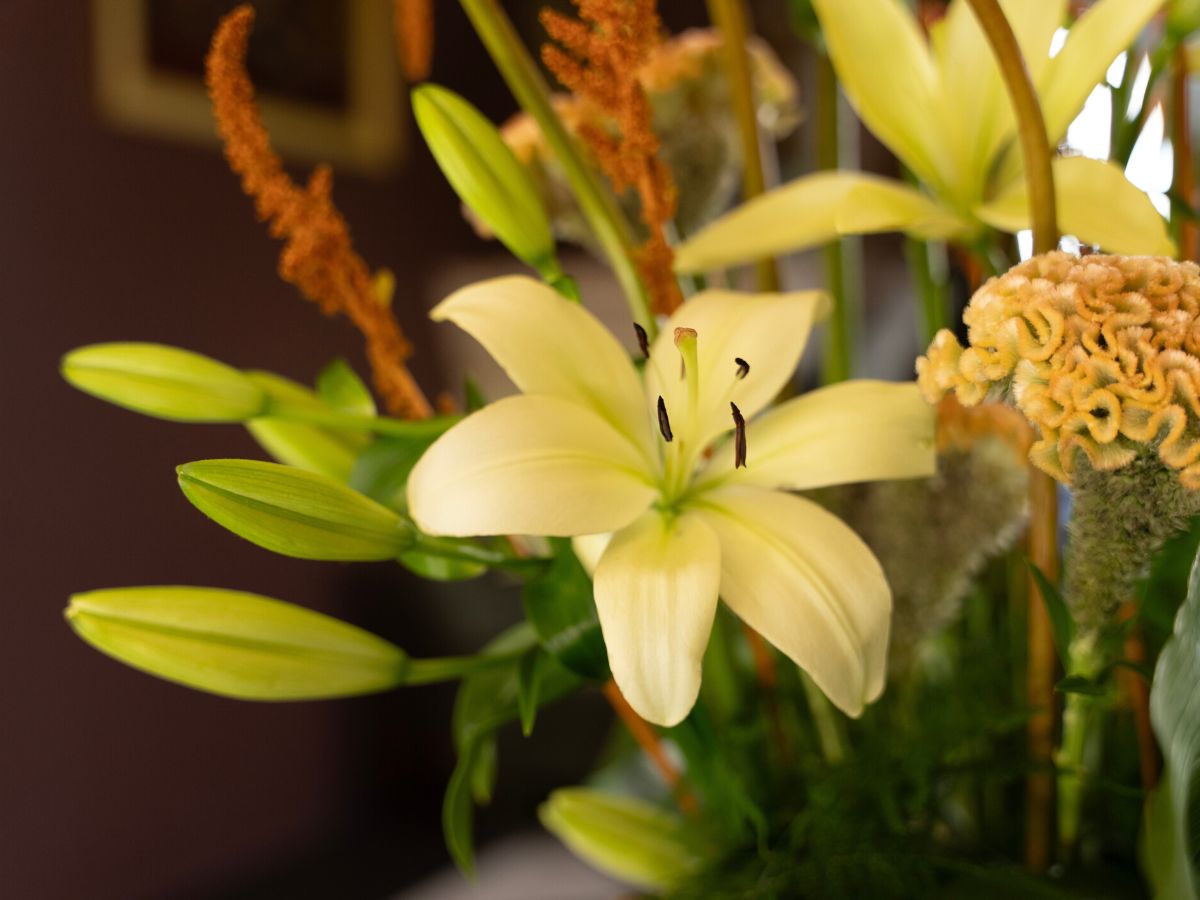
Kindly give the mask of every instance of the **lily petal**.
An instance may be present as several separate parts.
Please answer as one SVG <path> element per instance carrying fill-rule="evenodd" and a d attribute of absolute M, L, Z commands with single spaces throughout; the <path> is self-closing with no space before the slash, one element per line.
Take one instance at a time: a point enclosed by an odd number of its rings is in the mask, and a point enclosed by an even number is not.
<path fill-rule="evenodd" d="M 722 597 L 737 615 L 806 671 L 836 706 L 853 717 L 883 692 L 891 608 L 891 592 L 879 563 L 864 542 L 840 520 L 811 501 L 784 493 L 748 488 L 733 488 L 706 495 L 697 511 L 716 534 L 720 543 Z"/>
<path fill-rule="evenodd" d="M 994 155 L 1015 130 L 1015 119 L 993 52 L 973 11 L 965 0 L 954 0 L 950 5 L 946 15 L 930 32 L 949 108 L 955 110 L 950 126 L 956 133 L 960 168 L 966 175 L 966 191 L 960 199 L 968 203 L 982 196 Z M 1035 82 L 1049 62 L 1049 49 L 1054 32 L 1065 19 L 1067 0 L 1002 0 L 1001 6 L 1012 26 L 1023 56 Z"/>
<path fill-rule="evenodd" d="M 733 448 L 725 444 L 714 451 L 712 464 L 701 478 L 701 487 L 732 479 L 738 484 L 794 490 L 857 482 L 932 476 L 936 470 L 934 442 L 935 411 L 921 396 L 915 383 L 893 383 L 869 380 L 853 380 L 823 387 L 781 404 L 750 424 L 747 435 L 748 459 L 745 468 L 734 470 Z"/>
<path fill-rule="evenodd" d="M 1071 28 L 1062 50 L 1049 62 L 1038 81 L 1040 99 L 1049 139 L 1053 145 L 1063 138 L 1071 121 L 1077 116 L 1094 87 L 1104 79 L 1107 70 L 1117 56 L 1132 44 L 1139 33 L 1163 4 L 1164 0 L 1099 0 L 1082 15 Z"/>
<path fill-rule="evenodd" d="M 826 312 L 829 299 L 820 291 L 756 294 L 710 289 L 692 297 L 673 314 L 654 342 L 645 373 L 647 398 L 652 408 L 661 395 L 673 427 L 690 452 L 699 453 L 715 436 L 734 427 L 729 403 L 735 403 L 747 419 L 769 404 L 788 382 L 796 368 L 813 322 Z M 675 327 L 687 327 L 697 331 L 698 375 L 698 398 L 694 416 L 690 416 L 687 381 L 680 378 L 680 355 L 673 344 Z M 749 371 L 739 379 L 739 359 L 748 363 Z"/>
<path fill-rule="evenodd" d="M 712 222 L 676 249 L 675 270 L 685 273 L 706 271 L 749 262 L 763 257 L 801 250 L 827 243 L 839 236 L 839 214 L 849 194 L 860 186 L 876 186 L 884 190 L 898 184 L 891 179 L 845 171 L 832 171 L 803 176 L 752 199 Z"/>
<path fill-rule="evenodd" d="M 589 408 L 561 399 L 543 396 L 514 396 L 495 402 L 466 418 L 436 441 L 419 460 L 408 481 L 408 508 L 416 524 L 428 534 L 458 536 L 513 534 L 569 536 L 615 530 L 626 525 L 644 511 L 655 494 L 646 462 L 634 446 Z"/>
<path fill-rule="evenodd" d="M 1081 157 L 1060 157 L 1052 161 L 1060 229 L 1065 233 L 1074 234 L 1084 243 L 1096 244 L 1113 253 L 1175 256 L 1175 246 L 1168 234 L 1166 224 L 1145 193 L 1131 183 L 1117 164 Z M 1028 203 L 1025 184 L 1019 179 L 1003 190 L 996 199 L 977 208 L 976 215 L 984 222 L 1003 231 L 1013 232 L 1029 227 Z"/>
<path fill-rule="evenodd" d="M 431 312 L 433 320 L 453 322 L 481 343 L 523 393 L 550 395 L 586 405 L 648 452 L 651 434 L 645 413 L 640 382 L 629 355 L 608 330 L 579 303 L 569 301 L 541 282 L 522 276 L 508 276 L 475 283 L 454 293 Z"/>
<path fill-rule="evenodd" d="M 837 211 L 836 224 L 840 234 L 857 234 L 902 231 L 927 240 L 943 240 L 970 230 L 970 224 L 920 191 L 902 182 L 888 179 L 865 179 L 849 191 Z"/>
<path fill-rule="evenodd" d="M 946 106 L 937 69 L 915 18 L 899 0 L 813 0 L 828 50 L 846 95 L 867 127 L 913 170 L 921 181 L 941 190 L 954 181 L 953 161 L 948 144 Z"/>
<path fill-rule="evenodd" d="M 654 509 L 615 535 L 595 571 L 594 595 L 614 679 L 631 706 L 646 720 L 667 727 L 678 723 L 689 713 L 698 695 L 701 678 L 701 663 L 715 617 L 720 573 L 720 552 L 716 537 L 700 517 L 688 513 L 668 519 Z"/>

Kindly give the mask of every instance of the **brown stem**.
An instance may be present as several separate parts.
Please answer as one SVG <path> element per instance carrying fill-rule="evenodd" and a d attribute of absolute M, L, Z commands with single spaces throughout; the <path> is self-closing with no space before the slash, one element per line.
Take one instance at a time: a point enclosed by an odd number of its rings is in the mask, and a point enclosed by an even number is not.
<path fill-rule="evenodd" d="M 1059 235 L 1057 223 L 1051 148 L 1035 87 L 1013 32 L 997 0 L 968 0 L 991 46 L 998 63 L 1016 117 L 1028 190 L 1035 254 L 1049 252 L 1057 248 Z"/>
<path fill-rule="evenodd" d="M 603 694 L 631 735 L 655 766 L 663 779 L 675 794 L 679 806 L 685 813 L 692 814 L 698 812 L 698 804 L 695 797 L 683 784 L 680 772 L 667 756 L 660 739 L 653 729 L 637 713 L 629 704 L 614 681 L 610 679 L 603 687 Z"/>
<path fill-rule="evenodd" d="M 1173 187 L 1179 201 L 1193 209 L 1195 201 L 1195 179 L 1190 126 L 1190 113 L 1188 101 L 1188 84 L 1189 78 L 1187 50 L 1181 41 L 1175 48 L 1172 59 L 1171 99 L 1172 137 L 1174 164 Z M 1177 237 L 1180 258 L 1186 260 L 1200 259 L 1200 232 L 1194 219 L 1186 215 L 1180 218 Z"/>
<path fill-rule="evenodd" d="M 724 61 L 731 92 L 731 101 L 738 126 L 743 158 L 743 201 L 764 193 L 765 181 L 750 61 L 746 45 L 748 29 L 744 0 L 709 0 L 708 6 L 711 19 L 721 32 Z M 777 266 L 773 258 L 764 258 L 757 263 L 757 283 L 760 291 L 778 291 L 780 283 Z"/>
<path fill-rule="evenodd" d="M 1120 676 L 1133 711 L 1139 752 L 1139 763 L 1142 788 L 1148 792 L 1158 785 L 1161 766 L 1160 755 L 1151 724 L 1149 705 L 1149 685 L 1139 674 L 1129 669 L 1120 669 Z M 1145 663 L 1147 656 L 1144 640 L 1135 623 L 1128 628 L 1124 643 L 1124 655 L 1129 661 L 1140 664 Z M 1131 619 L 1136 612 L 1136 606 L 1128 601 L 1122 608 L 1122 619 Z"/>

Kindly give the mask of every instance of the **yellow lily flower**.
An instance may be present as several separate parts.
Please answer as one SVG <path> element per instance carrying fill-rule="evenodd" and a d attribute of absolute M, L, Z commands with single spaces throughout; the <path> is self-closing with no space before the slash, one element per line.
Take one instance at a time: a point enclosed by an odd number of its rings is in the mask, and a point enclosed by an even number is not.
<path fill-rule="evenodd" d="M 864 123 L 919 179 L 921 190 L 892 179 L 845 170 L 806 175 L 749 201 L 700 231 L 676 251 L 677 271 L 703 271 L 818 245 L 844 234 L 903 231 L 920 238 L 973 243 L 988 226 L 1011 233 L 1028 227 L 1030 223 L 1013 113 L 991 49 L 966 0 L 952 0 L 944 19 L 933 27 L 928 42 L 902 0 L 812 0 L 843 89 Z M 1037 87 L 1050 140 L 1057 144 L 1117 55 L 1132 42 L 1164 0 L 1099 0 L 1073 25 L 1059 54 L 1050 57 L 1051 40 L 1066 14 L 1067 0 L 1001 0 Z M 1128 181 L 1119 165 L 1073 155 L 1053 160 L 1060 228 L 1084 242 L 1123 254 L 1175 255 L 1163 220 L 1144 193 Z"/>
<path fill-rule="evenodd" d="M 646 719 L 669 727 L 686 717 L 698 694 L 702 659 L 720 595 L 740 617 L 804 669 L 839 708 L 853 716 L 882 692 L 892 596 L 877 559 L 852 530 L 817 504 L 785 492 L 858 481 L 927 476 L 934 471 L 933 414 L 913 385 L 858 380 L 826 387 L 764 411 L 795 371 L 810 328 L 828 303 L 820 292 L 751 295 L 709 290 L 686 301 L 650 347 L 643 378 L 619 342 L 588 311 L 535 280 L 512 276 L 469 286 L 435 308 L 433 319 L 453 322 L 481 342 L 522 392 L 476 411 L 441 437 L 422 457 L 408 481 L 409 511 L 426 533 L 451 536 L 522 534 L 575 537 L 613 532 L 594 569 L 594 596 L 614 678 L 631 705 Z"/>

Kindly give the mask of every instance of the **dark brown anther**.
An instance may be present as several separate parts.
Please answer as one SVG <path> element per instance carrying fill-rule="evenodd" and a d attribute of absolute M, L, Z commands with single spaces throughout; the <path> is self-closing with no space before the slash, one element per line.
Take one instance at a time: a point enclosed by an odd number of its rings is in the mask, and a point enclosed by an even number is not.
<path fill-rule="evenodd" d="M 746 425 L 744 418 L 736 404 L 730 403 L 735 428 L 735 469 L 745 467 L 747 458 Z"/>
<path fill-rule="evenodd" d="M 748 374 L 750 370 L 749 364 L 743 359 L 737 356 L 734 361 L 737 367 L 736 377 L 740 380 L 745 378 Z"/>
<path fill-rule="evenodd" d="M 633 325 L 637 338 L 639 348 L 644 358 L 648 359 L 650 355 L 650 351 L 648 337 L 647 333 L 641 325 L 635 322 Z"/>
<path fill-rule="evenodd" d="M 670 442 L 674 439 L 663 397 L 660 395 L 657 402 L 657 408 L 658 420 L 660 431 L 665 441 Z"/>

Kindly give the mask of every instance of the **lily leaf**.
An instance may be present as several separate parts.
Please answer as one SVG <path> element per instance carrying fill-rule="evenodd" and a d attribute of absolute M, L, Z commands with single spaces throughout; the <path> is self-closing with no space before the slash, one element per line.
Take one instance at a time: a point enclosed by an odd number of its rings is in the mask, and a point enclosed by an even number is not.
<path fill-rule="evenodd" d="M 337 359 L 330 363 L 319 373 L 316 384 L 318 394 L 329 406 L 347 413 L 371 418 L 377 414 L 376 404 L 368 388 L 345 360 Z"/>
<path fill-rule="evenodd" d="M 1143 862 L 1157 898 L 1200 898 L 1200 869 L 1196 866 L 1200 847 L 1200 709 L 1196 686 L 1200 681 L 1200 566 L 1193 565 L 1187 597 L 1175 620 L 1174 633 L 1159 656 L 1151 689 L 1150 708 L 1152 725 L 1164 755 L 1164 778 L 1147 801 L 1142 839 Z"/>
<path fill-rule="evenodd" d="M 543 647 L 565 667 L 585 677 L 603 679 L 608 677 L 607 653 L 599 624 L 591 580 L 573 552 L 569 541 L 558 539 L 552 541 L 554 555 L 548 567 L 525 584 L 523 599 L 527 617 L 538 635 Z"/>

